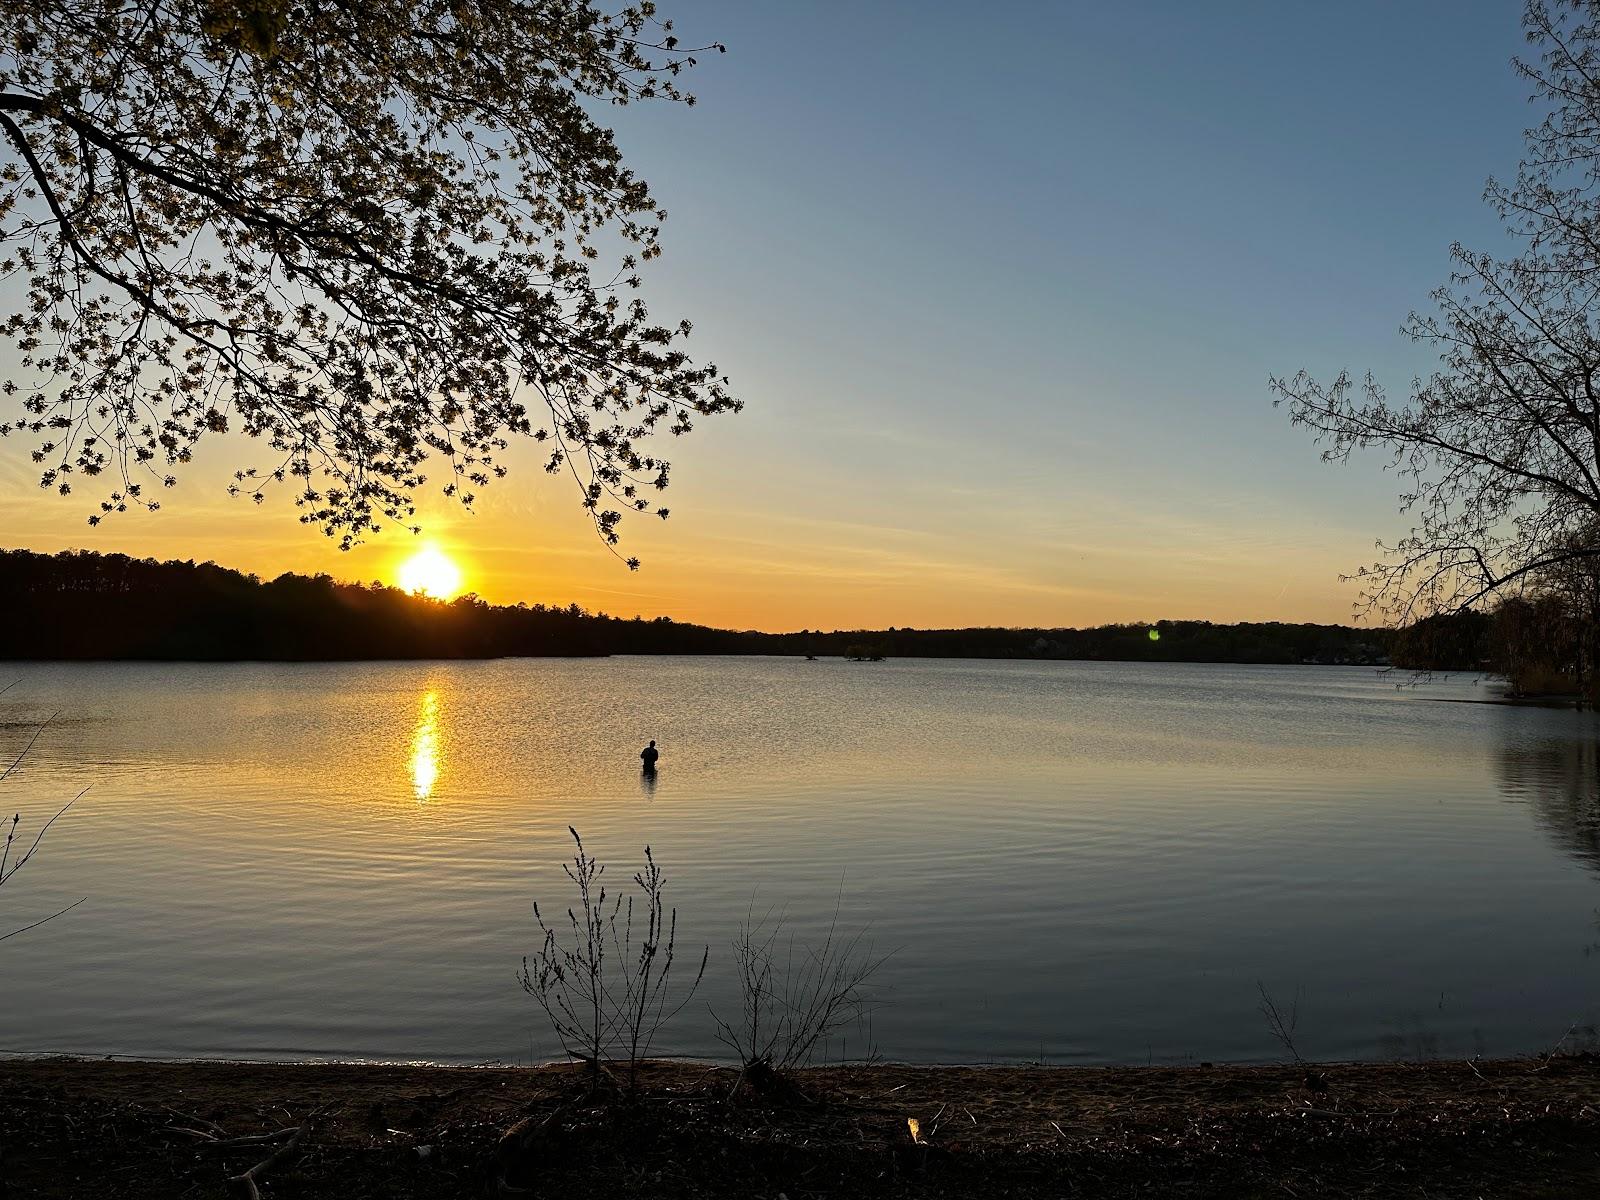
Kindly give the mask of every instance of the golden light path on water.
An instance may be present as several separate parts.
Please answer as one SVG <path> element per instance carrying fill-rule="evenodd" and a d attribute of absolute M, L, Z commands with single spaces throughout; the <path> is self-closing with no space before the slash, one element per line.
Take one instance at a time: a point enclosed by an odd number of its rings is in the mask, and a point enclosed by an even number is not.
<path fill-rule="evenodd" d="M 417 802 L 424 802 L 430 798 L 438 777 L 440 765 L 440 752 L 438 732 L 439 699 L 437 691 L 428 691 L 421 698 L 418 720 L 412 738 L 409 766 L 414 794 Z"/>

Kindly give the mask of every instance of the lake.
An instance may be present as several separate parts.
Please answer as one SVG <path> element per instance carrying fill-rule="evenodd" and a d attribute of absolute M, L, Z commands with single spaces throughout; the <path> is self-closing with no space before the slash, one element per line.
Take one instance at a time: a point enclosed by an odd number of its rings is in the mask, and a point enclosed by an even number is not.
<path fill-rule="evenodd" d="M 1335 1059 L 1515 1054 L 1594 1041 L 1600 1014 L 1600 721 L 1573 711 L 1458 702 L 1490 693 L 1464 677 L 1418 685 L 1365 668 L 908 660 L 870 664 L 766 658 L 617 658 L 341 664 L 11 664 L 0 668 L 0 748 L 9 763 L 41 720 L 59 710 L 0 798 L 24 814 L 23 834 L 85 786 L 32 863 L 0 892 L 0 933 L 87 896 L 71 914 L 0 944 L 1 1050 L 124 1055 L 528 1062 L 558 1054 L 515 971 L 539 943 L 531 903 L 564 910 L 571 824 L 622 885 L 651 845 L 679 911 L 679 952 L 711 946 L 706 982 L 659 1049 L 717 1058 L 709 1008 L 736 1008 L 729 941 L 748 912 L 782 911 L 789 933 L 813 937 L 835 914 L 885 953 L 870 1032 L 854 1032 L 835 1052 L 917 1062 L 1167 1063 L 1280 1057 L 1260 1010 L 1260 987 L 1298 1010 L 1297 1043 L 1306 1056 Z M 653 736 L 663 751 L 655 785 L 640 779 L 637 750 Z"/>

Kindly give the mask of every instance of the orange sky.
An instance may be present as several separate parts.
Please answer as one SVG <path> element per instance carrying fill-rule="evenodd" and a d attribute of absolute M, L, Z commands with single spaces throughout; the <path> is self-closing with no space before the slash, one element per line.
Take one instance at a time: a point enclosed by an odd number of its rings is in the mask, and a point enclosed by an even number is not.
<path fill-rule="evenodd" d="M 296 519 L 294 507 L 281 493 L 259 507 L 228 497 L 221 462 L 249 448 L 217 442 L 155 512 L 115 514 L 95 529 L 85 524 L 88 496 L 59 497 L 34 487 L 13 443 L 0 443 L 0 496 L 4 496 L 5 544 L 44 551 L 83 548 L 165 558 L 209 559 L 268 577 L 287 570 L 395 583 L 402 560 L 433 542 L 462 568 L 463 586 L 494 602 L 571 603 L 623 616 L 660 615 L 734 628 L 790 629 L 989 624 L 1058 626 L 1166 618 L 1346 621 L 1351 591 L 1334 577 L 1371 553 L 1366 531 L 1328 527 L 1306 509 L 1263 521 L 1264 498 L 1166 505 L 1089 494 L 1018 521 L 1004 489 L 966 495 L 948 485 L 936 523 L 909 507 L 898 520 L 871 517 L 873 483 L 843 474 L 791 481 L 776 478 L 757 454 L 730 453 L 720 442 L 760 440 L 764 433 L 708 422 L 669 492 L 674 514 L 668 522 L 638 518 L 624 524 L 624 549 L 644 560 L 632 573 L 593 536 L 568 481 L 549 477 L 527 460 L 485 492 L 473 513 L 435 496 L 426 500 L 423 538 L 388 530 L 349 552 Z"/>

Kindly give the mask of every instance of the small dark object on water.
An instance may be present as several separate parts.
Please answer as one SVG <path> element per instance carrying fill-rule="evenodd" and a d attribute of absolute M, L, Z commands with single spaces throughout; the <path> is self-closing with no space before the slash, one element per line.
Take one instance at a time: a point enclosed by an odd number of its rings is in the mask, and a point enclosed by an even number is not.
<path fill-rule="evenodd" d="M 642 769 L 645 774 L 655 774 L 656 764 L 659 757 L 659 752 L 656 748 L 656 741 L 652 739 L 646 748 L 642 750 L 640 756 L 643 765 Z"/>

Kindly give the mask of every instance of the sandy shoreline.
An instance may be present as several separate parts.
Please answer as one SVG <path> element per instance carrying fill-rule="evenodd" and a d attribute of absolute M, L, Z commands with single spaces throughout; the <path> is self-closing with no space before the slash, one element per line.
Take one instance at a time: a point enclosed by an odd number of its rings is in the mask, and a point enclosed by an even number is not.
<path fill-rule="evenodd" d="M 736 1197 L 927 1196 L 1556 1196 L 1600 1194 L 1600 1058 L 1576 1056 L 1478 1063 L 1179 1068 L 869 1067 L 811 1070 L 797 1076 L 806 1100 L 770 1101 L 743 1094 L 729 1101 L 732 1071 L 689 1064 L 653 1064 L 645 1070 L 641 1100 L 631 1105 L 596 1102 L 571 1067 L 489 1068 L 46 1059 L 0 1062 L 0 1196 L 226 1196 L 225 1180 L 263 1157 L 260 1143 L 230 1149 L 222 1141 L 309 1125 L 301 1145 L 262 1179 L 262 1196 L 419 1197 L 506 1195 Z M 510 1169 L 495 1157 L 503 1133 L 525 1117 L 539 1137 Z M 923 1142 L 913 1142 L 907 1119 L 918 1120 Z"/>

